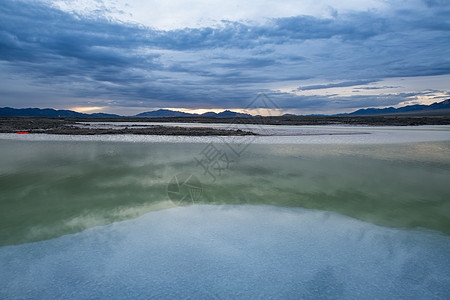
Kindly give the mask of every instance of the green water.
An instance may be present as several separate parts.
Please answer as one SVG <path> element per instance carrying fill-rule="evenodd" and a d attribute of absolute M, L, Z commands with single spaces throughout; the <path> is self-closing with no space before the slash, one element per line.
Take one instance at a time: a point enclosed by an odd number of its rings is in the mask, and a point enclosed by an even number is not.
<path fill-rule="evenodd" d="M 203 190 L 195 202 L 214 204 L 262 204 L 301 207 L 332 211 L 384 226 L 412 228 L 428 228 L 450 235 L 450 142 L 362 145 L 252 145 L 238 157 L 232 157 L 233 161 L 214 180 L 195 162 L 207 144 L 98 142 L 92 141 L 75 142 L 71 141 L 56 142 L 0 140 L 0 245 L 16 244 L 48 239 L 121 220 L 137 217 L 148 212 L 175 206 L 167 194 L 167 187 L 172 178 L 179 173 L 194 174 L 201 181 Z M 217 144 L 218 149 L 224 145 Z"/>

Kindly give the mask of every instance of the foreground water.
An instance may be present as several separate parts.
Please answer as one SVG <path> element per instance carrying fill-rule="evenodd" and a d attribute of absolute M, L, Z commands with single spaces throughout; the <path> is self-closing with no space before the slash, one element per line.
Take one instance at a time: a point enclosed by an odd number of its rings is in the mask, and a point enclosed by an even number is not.
<path fill-rule="evenodd" d="M 2 156 L 0 171 L 0 245 L 16 244 L 52 238 L 92 227 L 139 216 L 147 212 L 176 206 L 167 195 L 168 185 L 176 174 L 194 174 L 202 184 L 202 193 L 197 197 L 187 197 L 186 201 L 207 204 L 264 204 L 310 208 L 333 211 L 362 220 L 385 226 L 415 228 L 422 227 L 450 234 L 450 189 L 447 182 L 450 177 L 450 142 L 362 145 L 339 144 L 319 145 L 279 144 L 270 145 L 252 144 L 238 157 L 229 153 L 229 163 L 222 162 L 222 169 L 212 166 L 209 173 L 197 162 L 205 159 L 203 153 L 209 144 L 182 143 L 134 143 L 46 141 L 11 141 L 0 141 L 0 152 Z M 217 149 L 224 145 L 216 144 Z"/>
<path fill-rule="evenodd" d="M 267 206 L 202 206 L 194 205 L 150 213 L 137 219 L 90 229 L 81 233 L 47 241 L 0 248 L 2 267 L 0 274 L 0 298 L 7 299 L 224 299 L 446 299 L 450 292 L 450 237 L 427 232 L 387 229 L 331 213 L 296 208 L 290 209 Z"/>
<path fill-rule="evenodd" d="M 115 142 L 56 136 L 4 137 L 0 141 L 0 246 L 0 298 L 107 298 L 109 294 L 141 298 L 165 296 L 202 298 L 271 297 L 340 297 L 405 298 L 411 296 L 444 298 L 449 294 L 450 278 L 450 187 L 450 140 L 445 129 L 433 128 L 428 130 L 420 129 L 412 139 L 378 130 L 379 135 L 345 136 L 336 142 L 336 136 L 305 137 L 289 140 L 254 140 L 242 146 L 239 141 L 206 139 L 201 143 L 196 139 L 173 142 L 172 138 L 140 142 L 116 142 L 122 138 L 114 136 Z M 390 143 L 379 143 L 383 138 Z"/>

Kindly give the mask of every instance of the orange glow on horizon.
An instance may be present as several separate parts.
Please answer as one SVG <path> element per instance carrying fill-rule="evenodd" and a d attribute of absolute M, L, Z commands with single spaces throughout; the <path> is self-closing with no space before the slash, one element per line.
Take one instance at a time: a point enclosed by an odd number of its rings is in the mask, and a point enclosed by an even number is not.
<path fill-rule="evenodd" d="M 223 111 L 225 111 L 225 109 L 196 109 L 178 108 L 162 108 L 165 109 L 170 110 L 183 112 L 187 113 L 198 114 L 202 114 L 208 112 L 212 112 L 219 113 Z"/>
<path fill-rule="evenodd" d="M 161 108 L 164 109 L 176 111 L 179 111 L 187 113 L 198 114 L 202 114 L 208 112 L 212 112 L 219 113 L 227 110 L 239 113 L 243 113 L 253 115 L 272 116 L 276 116 L 281 115 L 283 114 L 282 110 L 278 109 L 242 109 L 238 108 L 216 109 L 197 109 L 177 108 Z"/>
<path fill-rule="evenodd" d="M 97 112 L 101 110 L 107 108 L 105 107 L 73 107 L 71 108 L 68 109 L 74 111 L 81 113 L 92 112 Z"/>
<path fill-rule="evenodd" d="M 239 113 L 249 114 L 254 116 L 258 115 L 265 116 L 279 116 L 285 113 L 291 113 L 291 111 L 289 110 L 263 108 L 259 109 L 255 108 L 253 109 L 231 108 L 224 109 L 222 108 L 177 108 L 169 107 L 159 108 L 155 107 L 151 108 L 133 107 L 133 112 L 125 115 L 129 115 L 132 116 L 136 114 L 148 111 L 155 111 L 161 109 L 169 110 L 201 115 L 208 112 L 213 112 L 218 114 L 227 110 Z M 78 106 L 67 109 L 81 113 L 112 113 L 122 115 L 124 115 L 120 108 L 116 110 L 111 110 L 112 107 L 104 106 L 100 107 L 96 106 Z"/>

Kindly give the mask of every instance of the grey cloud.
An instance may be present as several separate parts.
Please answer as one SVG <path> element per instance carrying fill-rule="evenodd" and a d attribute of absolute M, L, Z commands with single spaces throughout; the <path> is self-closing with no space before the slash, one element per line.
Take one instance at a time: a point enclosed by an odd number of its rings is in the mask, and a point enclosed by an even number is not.
<path fill-rule="evenodd" d="M 158 104 L 197 107 L 205 105 L 227 108 L 235 107 L 276 82 L 297 81 L 313 78 L 318 78 L 341 83 L 300 87 L 299 90 L 308 90 L 365 85 L 386 77 L 439 75 L 450 74 L 450 48 L 448 15 L 450 7 L 446 1 L 425 1 L 424 8 L 403 10 L 393 7 L 389 15 L 371 11 L 335 15 L 328 20 L 306 16 L 273 19 L 259 25 L 241 22 L 224 21 L 216 27 L 192 28 L 164 31 L 131 24 L 115 23 L 104 18 L 69 14 L 36 2 L 2 0 L 0 4 L 0 62 L 9 68 L 0 72 L 13 72 L 42 86 L 53 86 L 57 89 L 64 89 L 74 97 L 114 99 L 122 105 Z M 375 103 L 383 98 L 355 98 L 339 100 L 324 97 L 300 98 L 276 93 L 284 105 L 291 107 L 317 107 L 321 105 L 340 106 Z M 397 96 L 388 101 L 398 101 Z"/>
<path fill-rule="evenodd" d="M 383 94 L 379 95 L 356 95 L 341 97 L 337 97 L 334 95 L 315 95 L 311 96 L 301 95 L 299 96 L 291 94 L 281 93 L 273 93 L 269 95 L 275 100 L 280 107 L 291 109 L 305 109 L 305 111 L 320 111 L 325 108 L 331 110 L 341 110 L 350 111 L 365 107 L 390 106 L 394 106 L 407 100 L 412 100 L 419 96 L 424 95 L 427 93 L 419 92 L 415 93 Z"/>
<path fill-rule="evenodd" d="M 399 88 L 399 86 L 380 86 L 378 87 L 358 87 L 358 90 L 379 90 L 384 89 Z"/>
<path fill-rule="evenodd" d="M 423 1 L 427 6 L 432 7 L 447 7 L 450 5 L 450 1 L 446 0 L 423 0 Z"/>
<path fill-rule="evenodd" d="M 357 81 L 349 81 L 331 84 L 319 85 L 313 85 L 300 87 L 297 89 L 298 91 L 305 90 L 309 90 L 326 89 L 340 87 L 349 87 L 353 86 L 366 85 L 375 82 L 380 81 L 378 80 L 361 80 Z"/>

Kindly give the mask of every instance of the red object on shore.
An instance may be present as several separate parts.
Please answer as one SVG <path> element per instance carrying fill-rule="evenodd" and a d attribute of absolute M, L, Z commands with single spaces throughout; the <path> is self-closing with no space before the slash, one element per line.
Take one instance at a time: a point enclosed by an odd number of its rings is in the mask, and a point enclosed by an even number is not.
<path fill-rule="evenodd" d="M 23 131 L 18 131 L 20 132 L 16 132 L 16 134 L 29 134 L 29 132 Z"/>

